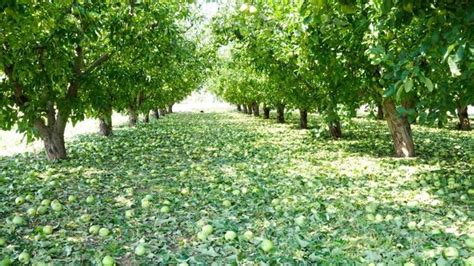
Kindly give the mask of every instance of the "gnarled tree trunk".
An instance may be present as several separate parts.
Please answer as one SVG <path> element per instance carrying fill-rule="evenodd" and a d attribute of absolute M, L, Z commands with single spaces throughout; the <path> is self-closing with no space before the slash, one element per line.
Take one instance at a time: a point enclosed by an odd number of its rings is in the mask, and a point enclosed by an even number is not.
<path fill-rule="evenodd" d="M 110 107 L 102 113 L 99 118 L 99 134 L 103 136 L 111 136 L 112 134 L 112 108 Z"/>
<path fill-rule="evenodd" d="M 243 108 L 243 113 L 247 114 L 248 112 L 248 110 L 247 105 L 243 104 L 242 106 Z"/>
<path fill-rule="evenodd" d="M 328 124 L 328 126 L 330 134 L 333 139 L 340 139 L 342 136 L 342 129 L 341 124 L 339 120 L 333 120 L 335 121 L 330 121 Z"/>
<path fill-rule="evenodd" d="M 252 108 L 252 104 L 248 104 L 247 107 L 248 113 L 250 116 L 253 112 Z"/>
<path fill-rule="evenodd" d="M 237 111 L 240 112 L 242 111 L 242 108 L 240 104 L 237 104 Z"/>
<path fill-rule="evenodd" d="M 386 99 L 383 103 L 384 110 L 385 116 L 391 133 L 396 157 L 411 157 L 415 156 L 414 144 L 412 136 L 410 124 L 409 123 L 407 117 L 403 117 L 398 114 L 394 101 L 390 99 Z"/>
<path fill-rule="evenodd" d="M 38 131 L 40 136 L 44 143 L 45 150 L 48 160 L 54 161 L 64 159 L 67 157 L 65 145 L 64 134 L 66 125 L 68 118 L 68 114 L 55 116 L 55 111 L 51 106 L 48 115 L 48 125 L 41 119 L 37 119 L 34 124 L 34 128 Z"/>
<path fill-rule="evenodd" d="M 458 128 L 458 129 L 463 130 L 470 130 L 471 128 L 468 113 L 468 107 L 466 106 L 464 107 L 458 107 L 457 110 L 457 114 L 459 119 Z"/>
<path fill-rule="evenodd" d="M 155 119 L 159 119 L 160 115 L 159 114 L 158 108 L 155 108 L 151 111 L 153 112 L 153 116 Z"/>
<path fill-rule="evenodd" d="M 383 108 L 382 104 L 377 104 L 377 114 L 376 119 L 378 120 L 382 120 L 384 119 L 384 115 Z"/>
<path fill-rule="evenodd" d="M 264 119 L 269 119 L 270 117 L 270 113 L 271 109 L 267 106 L 264 105 L 263 110 L 264 113 L 263 116 Z"/>
<path fill-rule="evenodd" d="M 252 107 L 254 116 L 258 117 L 260 114 L 259 105 L 255 100 L 252 104 Z"/>
<path fill-rule="evenodd" d="M 279 105 L 278 103 L 276 107 L 277 111 L 277 118 L 276 116 L 277 123 L 285 123 L 284 110 L 285 106 L 284 105 L 280 103 Z"/>
<path fill-rule="evenodd" d="M 168 105 L 168 109 L 167 112 L 169 113 L 173 113 L 173 104 L 169 104 L 171 105 Z"/>
<path fill-rule="evenodd" d="M 300 111 L 300 128 L 303 129 L 307 129 L 308 127 L 308 114 L 306 109 L 302 109 L 298 110 Z"/>
<path fill-rule="evenodd" d="M 135 110 L 131 107 L 128 108 L 129 118 L 129 126 L 132 127 L 136 126 L 138 120 L 138 116 Z"/>

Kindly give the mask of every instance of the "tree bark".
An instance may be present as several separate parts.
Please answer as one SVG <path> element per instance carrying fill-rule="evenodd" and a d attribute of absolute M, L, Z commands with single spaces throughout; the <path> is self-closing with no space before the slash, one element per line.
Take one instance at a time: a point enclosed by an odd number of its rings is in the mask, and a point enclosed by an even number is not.
<path fill-rule="evenodd" d="M 300 128 L 303 129 L 307 129 L 308 127 L 308 114 L 306 109 L 300 109 Z"/>
<path fill-rule="evenodd" d="M 383 108 L 382 104 L 378 103 L 380 104 L 377 104 L 377 114 L 376 119 L 378 120 L 382 120 L 384 119 L 384 115 Z"/>
<path fill-rule="evenodd" d="M 457 114 L 459 119 L 458 128 L 460 130 L 470 130 L 471 128 L 468 113 L 468 107 L 466 106 L 464 107 L 457 107 Z"/>
<path fill-rule="evenodd" d="M 265 106 L 263 108 L 264 115 L 263 113 L 263 118 L 265 119 L 269 119 L 270 117 L 270 113 L 271 109 L 269 107 Z"/>
<path fill-rule="evenodd" d="M 158 108 L 156 108 L 152 110 L 153 114 L 153 116 L 155 119 L 159 119 L 160 115 L 159 114 Z"/>
<path fill-rule="evenodd" d="M 44 143 L 45 150 L 48 160 L 55 161 L 65 159 L 67 157 L 65 145 L 64 134 L 67 119 L 64 116 L 58 115 L 57 118 L 54 115 L 54 110 L 53 113 L 48 113 L 48 125 L 46 125 L 42 119 L 37 119 L 34 124 L 35 129 L 38 131 L 40 136 Z"/>
<path fill-rule="evenodd" d="M 247 106 L 248 114 L 251 115 L 252 115 L 253 111 L 252 106 L 252 104 L 248 104 Z"/>
<path fill-rule="evenodd" d="M 168 111 L 167 112 L 169 113 L 173 113 L 173 104 L 169 104 L 171 105 L 168 105 Z"/>
<path fill-rule="evenodd" d="M 342 129 L 341 124 L 339 120 L 333 120 L 335 121 L 330 121 L 328 124 L 328 126 L 330 134 L 333 139 L 340 139 L 342 136 Z"/>
<path fill-rule="evenodd" d="M 133 108 L 129 107 L 128 109 L 129 115 L 129 126 L 132 127 L 136 126 L 138 119 L 137 113 L 136 112 Z"/>
<path fill-rule="evenodd" d="M 112 134 L 112 108 L 110 107 L 106 107 L 108 108 L 105 108 L 104 112 L 100 114 L 99 121 L 99 134 L 103 136 L 111 136 Z"/>
<path fill-rule="evenodd" d="M 237 111 L 240 112 L 242 111 L 242 108 L 240 104 L 237 104 Z"/>
<path fill-rule="evenodd" d="M 395 151 L 395 155 L 398 157 L 411 157 L 415 156 L 414 144 L 412 136 L 410 124 L 409 123 L 407 117 L 403 117 L 398 114 L 395 104 L 392 100 L 388 99 L 383 102 L 384 111 L 387 122 L 390 130 Z"/>
<path fill-rule="evenodd" d="M 277 119 L 276 117 L 277 123 L 285 123 L 284 110 L 285 106 L 282 104 L 277 104 L 276 108 L 277 110 Z"/>
<path fill-rule="evenodd" d="M 150 119 L 149 116 L 149 112 L 148 112 L 144 114 L 144 117 L 143 122 L 145 123 L 149 123 Z"/>
<path fill-rule="evenodd" d="M 243 104 L 242 106 L 243 108 L 243 113 L 247 114 L 248 112 L 248 110 L 247 105 Z"/>
<path fill-rule="evenodd" d="M 260 116 L 260 112 L 259 105 L 255 100 L 253 103 L 252 101 L 252 107 L 254 116 L 256 117 Z"/>
<path fill-rule="evenodd" d="M 167 111 L 166 108 L 160 108 L 159 111 L 161 116 L 166 116 L 167 115 Z"/>

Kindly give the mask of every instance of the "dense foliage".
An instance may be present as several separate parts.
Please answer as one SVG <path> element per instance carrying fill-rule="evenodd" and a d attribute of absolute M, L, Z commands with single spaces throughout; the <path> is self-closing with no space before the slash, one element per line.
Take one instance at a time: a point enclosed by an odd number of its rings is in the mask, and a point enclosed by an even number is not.
<path fill-rule="evenodd" d="M 307 112 L 317 112 L 324 116 L 333 138 L 342 137 L 341 119 L 353 117 L 356 109 L 362 105 L 377 106 L 379 119 L 385 113 L 397 156 L 413 156 L 415 153 L 410 124 L 414 122 L 443 125 L 447 123 L 449 114 L 459 116 L 459 129 L 471 129 L 466 107 L 474 102 L 473 74 L 474 68 L 474 7 L 468 0 L 448 1 L 376 0 L 368 1 L 345 0 L 294 1 L 254 1 L 252 5 L 245 3 L 231 3 L 214 20 L 215 46 L 217 50 L 227 49 L 227 56 L 217 53 L 219 63 L 214 67 L 217 74 L 225 71 L 226 75 L 216 75 L 217 85 L 214 90 L 229 102 L 239 105 L 261 104 L 275 108 L 282 113 L 284 108 L 301 110 L 301 128 L 307 128 Z M 244 78 L 251 72 L 260 77 L 261 84 L 249 84 L 249 79 Z M 284 121 L 281 114 L 277 119 Z"/>
<path fill-rule="evenodd" d="M 138 113 L 148 114 L 152 109 L 165 108 L 182 99 L 200 85 L 202 73 L 200 64 L 204 62 L 199 55 L 194 42 L 186 37 L 187 5 L 173 1 L 131 1 L 127 2 L 105 1 L 98 3 L 87 1 L 37 2 L 7 1 L 0 4 L 0 70 L 4 74 L 0 84 L 0 122 L 2 129 L 10 129 L 14 126 L 31 138 L 40 137 L 44 140 L 46 152 L 49 159 L 65 159 L 64 131 L 68 121 L 76 122 L 90 116 L 102 118 L 101 132 L 105 135 L 111 135 L 111 115 L 113 110 L 129 112 L 131 126 L 136 123 Z"/>

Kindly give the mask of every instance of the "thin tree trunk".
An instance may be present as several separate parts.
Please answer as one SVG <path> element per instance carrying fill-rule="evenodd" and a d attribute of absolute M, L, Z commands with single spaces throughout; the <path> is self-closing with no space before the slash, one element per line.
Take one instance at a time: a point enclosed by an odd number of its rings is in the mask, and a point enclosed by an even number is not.
<path fill-rule="evenodd" d="M 166 116 L 167 113 L 166 108 L 160 108 L 159 111 L 160 111 L 160 115 L 162 116 Z"/>
<path fill-rule="evenodd" d="M 169 104 L 171 105 L 168 105 L 168 113 L 173 113 L 173 104 Z"/>
<path fill-rule="evenodd" d="M 248 104 L 247 107 L 248 113 L 250 116 L 253 112 L 252 108 L 252 104 Z"/>
<path fill-rule="evenodd" d="M 300 109 L 300 128 L 303 129 L 307 129 L 308 127 L 308 114 L 306 109 Z"/>
<path fill-rule="evenodd" d="M 160 115 L 159 114 L 158 108 L 155 108 L 151 111 L 153 112 L 153 116 L 155 119 L 159 119 Z"/>
<path fill-rule="evenodd" d="M 328 126 L 330 134 L 333 139 L 340 139 L 342 136 L 342 129 L 341 124 L 339 120 L 333 120 L 335 121 L 330 121 L 328 124 Z"/>
<path fill-rule="evenodd" d="M 411 131 L 411 128 L 407 118 L 405 117 L 401 117 L 397 112 L 395 104 L 392 100 L 388 99 L 383 102 L 384 111 L 387 122 L 391 133 L 396 157 L 411 157 L 415 156 L 414 144 Z"/>
<path fill-rule="evenodd" d="M 269 119 L 270 117 L 270 112 L 272 110 L 268 107 L 264 105 L 263 110 L 264 113 L 263 116 L 264 119 Z"/>
<path fill-rule="evenodd" d="M 276 108 L 277 110 L 277 119 L 276 117 L 277 123 L 285 123 L 284 110 L 285 106 L 282 104 L 277 104 Z"/>
<path fill-rule="evenodd" d="M 240 104 L 237 104 L 237 111 L 240 112 L 242 111 L 242 108 Z"/>
<path fill-rule="evenodd" d="M 248 110 L 247 105 L 243 104 L 242 106 L 243 108 L 243 113 L 247 114 L 248 112 Z"/>
<path fill-rule="evenodd" d="M 132 127 L 136 126 L 138 119 L 137 113 L 136 112 L 133 108 L 129 107 L 128 109 L 129 115 L 129 126 Z"/>
<path fill-rule="evenodd" d="M 378 120 L 382 120 L 384 119 L 384 115 L 383 108 L 382 104 L 377 104 L 377 114 L 376 119 Z"/>
<path fill-rule="evenodd" d="M 260 115 L 259 104 L 255 101 L 252 103 L 253 113 L 255 117 L 261 116 Z"/>
<path fill-rule="evenodd" d="M 144 114 L 144 117 L 143 122 L 145 123 L 149 123 L 150 119 L 149 116 L 149 112 L 148 112 Z"/>
<path fill-rule="evenodd" d="M 457 110 L 457 114 L 459 119 L 458 128 L 458 129 L 463 130 L 470 130 L 471 128 L 468 113 L 468 107 L 466 106 L 464 107 L 458 107 Z"/>
<path fill-rule="evenodd" d="M 109 107 L 100 115 L 99 120 L 99 134 L 103 136 L 111 136 L 112 134 L 112 109 L 113 108 Z"/>

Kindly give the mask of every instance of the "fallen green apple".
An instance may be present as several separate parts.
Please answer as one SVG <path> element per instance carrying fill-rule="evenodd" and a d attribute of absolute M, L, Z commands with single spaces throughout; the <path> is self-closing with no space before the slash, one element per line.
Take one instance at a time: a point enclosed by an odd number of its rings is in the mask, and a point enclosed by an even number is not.
<path fill-rule="evenodd" d="M 264 239 L 261 244 L 260 246 L 261 248 L 264 252 L 268 252 L 273 249 L 274 246 L 272 241 L 267 239 Z"/>

